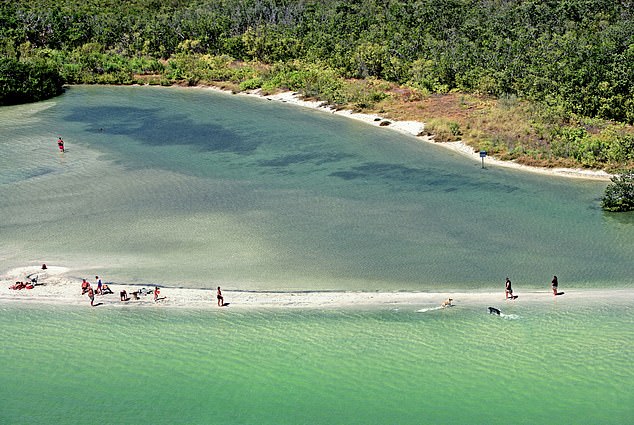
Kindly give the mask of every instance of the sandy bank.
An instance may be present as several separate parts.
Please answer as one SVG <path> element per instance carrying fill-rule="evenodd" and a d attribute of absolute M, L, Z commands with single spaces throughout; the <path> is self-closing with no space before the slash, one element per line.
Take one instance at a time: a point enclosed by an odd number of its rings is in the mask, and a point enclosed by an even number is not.
<path fill-rule="evenodd" d="M 477 307 L 494 306 L 503 309 L 519 305 L 550 304 L 554 303 L 604 306 L 616 303 L 631 304 L 634 300 L 634 290 L 568 290 L 564 296 L 554 297 L 549 289 L 515 292 L 520 297 L 514 301 L 505 300 L 502 288 L 496 292 L 487 291 L 477 292 L 362 292 L 340 291 L 260 292 L 222 289 L 230 309 L 256 309 L 260 308 L 305 309 L 395 308 L 415 311 L 436 309 L 444 299 L 451 297 L 455 305 Z M 0 302 L 13 302 L 65 305 L 84 305 L 89 308 L 89 298 L 81 294 L 81 279 L 69 277 L 69 270 L 63 267 L 49 267 L 45 272 L 36 266 L 13 269 L 0 277 Z M 162 287 L 160 296 L 166 298 L 155 303 L 152 295 L 140 296 L 138 300 L 132 299 L 126 302 L 120 301 L 119 292 L 124 289 L 129 293 L 139 290 L 140 286 L 111 283 L 105 279 L 114 293 L 95 297 L 95 303 L 102 308 L 134 307 L 159 308 L 218 308 L 213 287 L 196 289 Z M 33 289 L 11 290 L 9 286 L 31 274 L 37 274 L 39 284 Z"/>

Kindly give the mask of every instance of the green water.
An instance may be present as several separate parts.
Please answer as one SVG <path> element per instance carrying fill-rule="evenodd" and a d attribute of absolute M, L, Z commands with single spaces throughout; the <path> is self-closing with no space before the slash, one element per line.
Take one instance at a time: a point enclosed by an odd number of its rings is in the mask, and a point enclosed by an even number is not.
<path fill-rule="evenodd" d="M 490 316 L 481 308 L 462 307 L 425 313 L 403 310 L 349 311 L 275 311 L 123 309 L 98 310 L 79 307 L 43 307 L 0 304 L 0 364 L 1 423 L 58 424 L 102 423 L 107 424 L 411 424 L 431 423 L 516 424 L 627 424 L 634 415 L 634 373 L 630 367 L 634 359 L 633 309 L 625 304 L 609 307 L 595 305 L 511 307 L 507 317 Z"/>
<path fill-rule="evenodd" d="M 75 277 L 98 275 L 115 282 L 206 287 L 218 284 L 234 289 L 342 289 L 425 290 L 499 287 L 508 274 L 518 287 L 544 287 L 555 273 L 567 287 L 631 287 L 634 252 L 634 215 L 607 215 L 598 208 L 605 183 L 538 176 L 494 167 L 482 170 L 479 163 L 392 131 L 325 113 L 259 99 L 226 95 L 199 89 L 79 86 L 70 88 L 62 97 L 37 104 L 0 108 L 0 235 L 0 270 L 43 262 L 72 268 Z M 68 152 L 59 155 L 56 144 L 58 134 L 65 138 Z"/>
<path fill-rule="evenodd" d="M 606 183 L 539 176 L 492 167 L 482 170 L 479 163 L 391 131 L 320 112 L 262 100 L 190 89 L 133 87 L 72 87 L 63 97 L 36 104 L 0 108 L 0 271 L 44 262 L 69 268 L 71 277 L 99 275 L 112 282 L 248 290 L 499 290 L 508 274 L 517 290 L 546 287 L 555 273 L 563 290 L 632 288 L 634 215 L 603 214 L 598 203 Z M 633 420 L 633 303 L 616 297 L 608 304 L 595 300 L 505 304 L 505 317 L 490 316 L 482 305 L 418 312 L 414 309 L 277 310 L 145 308 L 106 308 L 0 303 L 0 424 L 412 424 L 435 423 L 476 424 L 624 424 Z M 57 136 L 65 138 L 69 152 L 57 153 Z"/>

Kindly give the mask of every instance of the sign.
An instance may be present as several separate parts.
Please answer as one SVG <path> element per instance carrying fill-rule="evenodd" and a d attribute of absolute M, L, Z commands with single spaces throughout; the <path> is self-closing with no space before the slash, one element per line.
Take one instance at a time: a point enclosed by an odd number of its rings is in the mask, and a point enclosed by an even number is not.
<path fill-rule="evenodd" d="M 487 155 L 487 151 L 482 150 L 481 152 L 480 150 L 480 156 L 481 158 L 485 158 Z"/>

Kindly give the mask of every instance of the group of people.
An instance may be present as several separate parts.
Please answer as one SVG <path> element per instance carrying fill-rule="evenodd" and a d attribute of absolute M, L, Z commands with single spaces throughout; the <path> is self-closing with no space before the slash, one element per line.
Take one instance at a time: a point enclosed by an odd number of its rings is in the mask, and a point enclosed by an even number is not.
<path fill-rule="evenodd" d="M 113 294 L 113 292 L 108 285 L 103 283 L 99 276 L 95 276 L 96 284 L 96 290 L 92 287 L 90 283 L 84 278 L 81 285 L 82 290 L 81 295 L 87 294 L 90 301 L 90 305 L 93 306 L 95 305 L 94 302 L 95 295 Z"/>
<path fill-rule="evenodd" d="M 515 299 L 518 297 L 513 295 L 513 292 L 511 282 L 509 278 L 510 277 L 506 277 L 505 286 L 505 299 Z M 553 292 L 554 297 L 555 296 L 563 294 L 558 292 L 558 279 L 556 275 L 554 275 L 552 280 L 551 283 L 551 288 Z"/>
<path fill-rule="evenodd" d="M 14 285 L 9 286 L 9 289 L 16 290 L 29 289 L 33 289 L 38 283 L 38 275 L 35 275 L 35 277 L 31 277 L 36 273 L 32 273 L 32 274 L 26 276 L 26 281 L 16 281 Z M 44 266 L 43 265 L 44 269 L 46 268 L 45 264 Z"/>
<path fill-rule="evenodd" d="M 28 282 L 16 281 L 14 285 L 9 286 L 9 289 L 16 290 L 28 289 L 32 289 L 34 288 L 34 284 L 30 282 Z"/>
<path fill-rule="evenodd" d="M 136 291 L 130 293 L 133 299 L 138 300 L 140 299 L 140 296 L 145 296 L 153 294 L 154 303 L 155 302 L 159 301 L 160 288 L 157 285 L 153 290 L 149 290 L 145 288 L 142 288 Z M 130 299 L 126 290 L 120 291 L 120 301 L 129 301 Z"/>
<path fill-rule="evenodd" d="M 513 300 L 517 298 L 517 296 L 513 295 L 513 291 L 511 281 L 508 276 L 506 277 L 505 284 L 505 299 L 509 299 Z M 551 282 L 551 286 L 554 296 L 561 295 L 564 293 L 562 292 L 558 292 L 558 279 L 555 274 Z M 448 298 L 441 303 L 440 308 L 453 307 L 452 301 L 454 300 L 452 298 Z M 489 306 L 489 312 L 494 313 L 500 315 L 500 310 Z"/>

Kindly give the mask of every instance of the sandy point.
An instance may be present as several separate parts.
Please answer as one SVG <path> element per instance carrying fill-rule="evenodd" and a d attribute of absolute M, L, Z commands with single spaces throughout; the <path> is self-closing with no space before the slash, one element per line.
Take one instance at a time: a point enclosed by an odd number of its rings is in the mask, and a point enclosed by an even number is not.
<path fill-rule="evenodd" d="M 518 290 L 519 299 L 512 301 L 505 300 L 503 290 L 462 291 L 430 292 L 402 291 L 282 291 L 253 291 L 240 288 L 223 287 L 223 294 L 229 309 L 352 309 L 356 308 L 371 309 L 399 309 L 415 311 L 437 307 L 448 298 L 452 298 L 454 305 L 465 308 L 484 308 L 488 306 L 505 308 L 535 305 L 548 305 L 554 302 L 571 306 L 634 303 L 634 289 L 579 289 L 565 288 L 565 296 L 554 297 L 550 288 Z M 45 271 L 36 265 L 12 269 L 0 277 L 0 302 L 22 302 L 42 304 L 73 305 L 90 305 L 87 296 L 81 294 L 81 278 L 69 276 L 72 270 L 66 267 L 49 266 Z M 146 291 L 140 291 L 144 286 L 112 282 L 107 282 L 112 290 L 112 294 L 97 296 L 95 300 L 101 308 L 113 308 L 129 306 L 144 306 L 150 308 L 194 308 L 217 309 L 216 284 L 210 284 L 210 288 L 186 288 L 161 285 L 161 299 L 155 303 L 153 295 L 144 295 L 158 285 L 150 283 L 145 284 Z M 32 289 L 13 290 L 9 287 L 17 281 L 26 281 L 28 276 L 38 276 L 38 284 Z M 129 300 L 123 302 L 119 293 L 126 290 Z M 138 293 L 136 297 L 131 296 L 134 291 Z"/>

